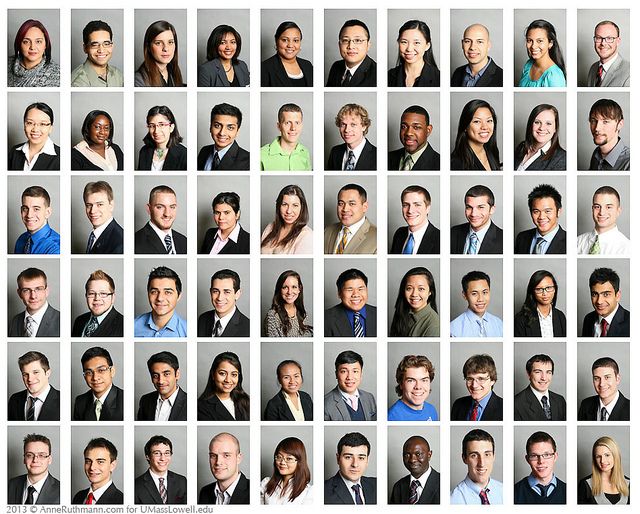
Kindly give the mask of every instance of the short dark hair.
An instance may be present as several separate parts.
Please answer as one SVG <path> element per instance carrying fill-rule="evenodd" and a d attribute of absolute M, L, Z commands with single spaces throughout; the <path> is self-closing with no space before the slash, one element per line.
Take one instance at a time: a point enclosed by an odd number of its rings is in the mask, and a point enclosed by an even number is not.
<path fill-rule="evenodd" d="M 338 291 L 340 292 L 344 286 L 345 282 L 351 280 L 360 279 L 364 281 L 365 285 L 368 286 L 368 279 L 366 275 L 361 271 L 355 268 L 351 268 L 344 271 L 338 276 L 336 283 Z"/>
<path fill-rule="evenodd" d="M 161 352 L 151 355 L 147 361 L 147 365 L 149 373 L 152 373 L 152 366 L 157 363 L 164 363 L 169 365 L 176 373 L 179 369 L 179 363 L 178 359 L 176 355 L 168 351 L 161 351 Z"/>
<path fill-rule="evenodd" d="M 36 186 L 30 186 L 25 189 L 21 195 L 21 199 L 24 199 L 25 197 L 42 198 L 44 199 L 46 207 L 49 207 L 51 202 L 49 193 L 43 187 L 35 185 Z"/>
<path fill-rule="evenodd" d="M 362 369 L 363 367 L 363 360 L 362 356 L 358 353 L 354 351 L 350 350 L 346 350 L 340 353 L 339 353 L 334 362 L 335 371 L 337 371 L 339 366 L 345 364 L 350 364 L 359 363 Z"/>
<path fill-rule="evenodd" d="M 493 381 L 497 381 L 498 377 L 494 359 L 489 354 L 476 354 L 468 358 L 463 365 L 463 375 L 466 379 L 470 374 L 485 373 L 489 373 L 489 378 Z"/>
<path fill-rule="evenodd" d="M 215 104 L 211 111 L 210 120 L 210 124 L 212 124 L 216 115 L 223 115 L 235 117 L 237 121 L 238 128 L 240 128 L 242 121 L 242 113 L 239 108 L 230 104 L 226 103 Z"/>
<path fill-rule="evenodd" d="M 594 116 L 598 115 L 605 119 L 612 119 L 618 122 L 624 119 L 622 108 L 619 104 L 612 99 L 601 98 L 594 103 L 590 109 L 589 116 L 590 120 Z"/>
<path fill-rule="evenodd" d="M 427 125 L 431 124 L 430 123 L 430 117 L 428 112 L 424 107 L 417 105 L 413 105 L 408 107 L 402 112 L 402 113 L 401 117 L 407 114 L 411 113 L 421 115 L 425 117 Z"/>
<path fill-rule="evenodd" d="M 556 188 L 549 184 L 540 184 L 535 186 L 532 191 L 528 195 L 528 203 L 529 211 L 532 210 L 534 201 L 543 198 L 552 198 L 558 211 L 562 208 L 562 197 Z"/>
<path fill-rule="evenodd" d="M 38 351 L 29 351 L 24 354 L 18 358 L 18 364 L 21 371 L 23 367 L 34 362 L 40 362 L 42 368 L 46 371 L 50 370 L 50 365 L 47 357 L 42 353 Z"/>
<path fill-rule="evenodd" d="M 89 282 L 99 280 L 103 280 L 108 282 L 111 292 L 115 292 L 115 283 L 112 277 L 102 270 L 96 270 L 91 273 L 85 284 L 85 293 L 88 289 Z"/>
<path fill-rule="evenodd" d="M 151 204 L 154 195 L 158 193 L 172 194 L 177 197 L 176 193 L 175 192 L 170 186 L 164 185 L 160 185 L 153 187 L 149 194 L 149 196 L 148 203 Z"/>
<path fill-rule="evenodd" d="M 552 374 L 554 371 L 554 367 L 555 365 L 553 359 L 549 355 L 543 354 L 536 354 L 527 360 L 526 365 L 526 370 L 527 374 L 531 373 L 533 369 L 533 365 L 537 362 L 546 363 L 550 363 L 552 367 Z"/>
<path fill-rule="evenodd" d="M 427 189 L 419 185 L 411 185 L 404 188 L 401 194 L 401 201 L 403 201 L 405 195 L 409 193 L 415 193 L 422 194 L 425 198 L 425 202 L 427 206 L 431 205 L 431 195 Z"/>
<path fill-rule="evenodd" d="M 162 444 L 169 446 L 171 452 L 173 453 L 173 448 L 172 443 L 167 437 L 160 435 L 154 435 L 145 443 L 144 448 L 144 453 L 147 458 L 151 455 L 151 447 Z"/>
<path fill-rule="evenodd" d="M 50 439 L 46 435 L 31 433 L 33 434 L 27 434 L 23 439 L 23 452 L 26 451 L 26 446 L 30 443 L 37 442 L 41 442 L 47 445 L 49 454 L 51 454 L 52 447 Z"/>
<path fill-rule="evenodd" d="M 33 280 L 37 278 L 43 278 L 46 287 L 47 283 L 47 277 L 44 271 L 34 267 L 31 267 L 26 269 L 19 273 L 17 277 L 18 288 L 21 280 Z"/>
<path fill-rule="evenodd" d="M 367 192 L 363 187 L 358 184 L 352 183 L 351 183 L 343 186 L 342 186 L 338 192 L 338 196 L 339 196 L 341 192 L 349 190 L 356 190 L 358 193 L 363 203 L 367 201 Z"/>
<path fill-rule="evenodd" d="M 180 278 L 176 272 L 170 268 L 163 266 L 158 266 L 149 273 L 147 285 L 147 293 L 150 288 L 151 281 L 155 279 L 161 279 L 166 278 L 174 280 L 175 286 L 179 296 L 182 292 L 182 284 Z"/>
<path fill-rule="evenodd" d="M 488 203 L 491 208 L 495 205 L 495 198 L 494 194 L 490 188 L 486 186 L 482 185 L 475 185 L 469 188 L 465 194 L 465 201 L 466 203 L 466 198 L 470 197 L 474 198 L 484 196 L 488 197 Z"/>
<path fill-rule="evenodd" d="M 86 201 L 88 195 L 100 192 L 102 192 L 106 194 L 109 202 L 112 202 L 114 198 L 113 190 L 109 183 L 102 180 L 98 180 L 100 181 L 90 182 L 85 185 L 83 192 L 83 201 Z"/>
<path fill-rule="evenodd" d="M 286 112 L 296 112 L 301 114 L 301 118 L 303 116 L 303 112 L 301 107 L 296 104 L 292 103 L 285 103 L 279 108 L 277 116 L 279 124 L 283 118 L 283 114 Z"/>
<path fill-rule="evenodd" d="M 83 452 L 84 455 L 86 455 L 87 451 L 98 448 L 102 448 L 106 449 L 109 453 L 111 462 L 117 460 L 117 456 L 118 452 L 115 446 L 112 442 L 107 439 L 102 437 L 97 437 L 99 438 L 94 438 L 89 441 Z"/>
<path fill-rule="evenodd" d="M 82 35 L 83 39 L 83 45 L 89 45 L 89 38 L 92 33 L 98 31 L 105 31 L 109 33 L 110 40 L 114 39 L 113 38 L 113 33 L 111 28 L 106 22 L 99 20 L 93 20 L 88 23 L 83 29 Z"/>
<path fill-rule="evenodd" d="M 526 452 L 528 456 L 530 449 L 533 444 L 547 442 L 551 444 L 554 452 L 554 454 L 557 450 L 556 442 L 552 436 L 546 432 L 542 431 L 537 431 L 532 434 L 526 441 Z"/>
<path fill-rule="evenodd" d="M 490 288 L 491 286 L 490 279 L 489 275 L 484 272 L 475 270 L 477 271 L 471 271 L 465 274 L 461 279 L 462 291 L 466 293 L 469 283 L 473 281 L 485 280 Z"/>
<path fill-rule="evenodd" d="M 363 21 L 356 19 L 352 19 L 345 21 L 341 28 L 339 33 L 339 37 L 341 37 L 344 30 L 346 28 L 354 26 L 358 26 L 362 27 L 365 31 L 366 33 L 367 39 L 370 39 L 370 34 L 369 30 L 367 26 Z"/>
<path fill-rule="evenodd" d="M 605 25 L 613 25 L 616 30 L 618 38 L 620 35 L 620 31 L 619 27 L 615 22 L 608 20 L 604 20 L 600 22 L 594 27 L 594 31 L 599 27 Z"/>
<path fill-rule="evenodd" d="M 621 203 L 620 196 L 618 192 L 614 187 L 605 185 L 600 187 L 594 192 L 593 196 L 593 200 L 594 200 L 596 195 L 601 194 L 607 194 L 614 195 L 617 199 L 619 204 Z"/>
<path fill-rule="evenodd" d="M 108 350 L 104 348 L 96 346 L 88 349 L 84 352 L 81 358 L 81 363 L 84 369 L 85 363 L 93 358 L 100 357 L 104 358 L 109 366 L 113 366 L 113 361 L 111 356 Z"/>
<path fill-rule="evenodd" d="M 611 283 L 614 289 L 615 293 L 618 293 L 620 286 L 620 279 L 618 274 L 612 269 L 603 267 L 595 269 L 591 274 L 589 278 L 589 285 L 590 289 L 597 284 L 603 284 L 607 282 Z"/>
<path fill-rule="evenodd" d="M 211 279 L 211 288 L 213 288 L 213 284 L 214 280 L 218 280 L 231 279 L 233 283 L 234 292 L 237 292 L 240 288 L 241 282 L 240 277 L 238 273 L 232 270 L 228 269 L 217 270 L 212 276 Z"/>
<path fill-rule="evenodd" d="M 473 429 L 466 434 L 463 439 L 462 444 L 462 455 L 466 457 L 467 453 L 466 454 L 467 443 L 474 441 L 487 441 L 491 442 L 492 446 L 492 451 L 496 452 L 495 451 L 495 442 L 491 434 L 484 430 L 480 429 Z"/>
<path fill-rule="evenodd" d="M 233 192 L 222 192 L 217 194 L 214 198 L 212 202 L 212 209 L 214 209 L 216 205 L 223 204 L 227 204 L 232 207 L 232 208 L 236 214 L 240 211 L 240 197 L 237 193 Z"/>
<path fill-rule="evenodd" d="M 342 449 L 346 446 L 351 447 L 366 446 L 367 450 L 367 457 L 370 453 L 370 448 L 371 446 L 367 438 L 362 434 L 358 432 L 352 432 L 348 433 L 341 437 L 337 445 L 337 453 L 339 456 L 342 452 Z"/>
<path fill-rule="evenodd" d="M 401 385 L 404 379 L 406 370 L 410 368 L 425 368 L 428 372 L 430 381 L 433 381 L 435 374 L 435 368 L 430 360 L 425 355 L 405 355 L 396 368 L 395 378 L 396 382 L 395 390 L 398 396 L 402 396 L 402 389 Z"/>
<path fill-rule="evenodd" d="M 613 369 L 616 375 L 619 375 L 619 367 L 617 363 L 613 358 L 609 357 L 603 357 L 596 359 L 592 365 L 592 374 L 594 370 L 600 367 L 608 367 Z"/>

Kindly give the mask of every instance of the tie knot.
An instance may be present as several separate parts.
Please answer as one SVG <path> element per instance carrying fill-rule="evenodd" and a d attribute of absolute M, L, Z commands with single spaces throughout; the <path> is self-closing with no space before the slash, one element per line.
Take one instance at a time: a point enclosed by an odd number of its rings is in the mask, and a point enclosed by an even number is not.
<path fill-rule="evenodd" d="M 162 485 L 164 484 L 164 478 L 161 477 L 157 480 L 159 480 L 159 484 Z"/>

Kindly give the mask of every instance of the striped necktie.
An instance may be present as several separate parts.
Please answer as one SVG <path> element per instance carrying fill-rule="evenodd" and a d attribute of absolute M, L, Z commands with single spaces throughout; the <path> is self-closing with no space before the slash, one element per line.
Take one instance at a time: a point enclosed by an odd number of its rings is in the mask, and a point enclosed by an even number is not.
<path fill-rule="evenodd" d="M 166 253 L 171 255 L 173 246 L 172 242 L 172 239 L 170 234 L 166 234 L 164 238 L 165 248 L 166 246 Z"/>
<path fill-rule="evenodd" d="M 477 254 L 478 248 L 478 237 L 476 233 L 472 232 L 469 236 L 469 246 L 467 250 L 467 254 L 471 254 L 473 255 Z"/>
<path fill-rule="evenodd" d="M 159 483 L 159 492 L 162 502 L 162 503 L 166 504 L 167 502 L 168 497 L 166 488 L 164 482 L 164 478 L 160 477 L 159 479 L 158 477 Z"/>
<path fill-rule="evenodd" d="M 363 337 L 365 336 L 363 324 L 362 326 L 362 317 L 360 313 L 360 312 L 355 311 L 357 312 L 354 312 L 354 336 L 357 337 Z"/>
<path fill-rule="evenodd" d="M 338 246 L 336 249 L 336 254 L 343 254 L 348 242 L 348 236 L 350 235 L 350 231 L 348 227 L 343 227 L 342 237 Z"/>

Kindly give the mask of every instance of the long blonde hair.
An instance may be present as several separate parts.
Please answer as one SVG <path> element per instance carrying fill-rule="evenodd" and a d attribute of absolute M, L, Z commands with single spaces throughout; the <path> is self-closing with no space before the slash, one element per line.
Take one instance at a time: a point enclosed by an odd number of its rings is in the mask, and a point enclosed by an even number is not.
<path fill-rule="evenodd" d="M 603 436 L 596 440 L 592 449 L 592 492 L 593 496 L 597 496 L 603 492 L 601 471 L 595 460 L 595 454 L 596 448 L 600 446 L 608 448 L 613 456 L 614 462 L 613 469 L 611 475 L 611 482 L 616 488 L 618 492 L 624 496 L 629 496 L 629 488 L 625 479 L 624 472 L 622 465 L 620 450 L 616 442 L 610 436 Z"/>

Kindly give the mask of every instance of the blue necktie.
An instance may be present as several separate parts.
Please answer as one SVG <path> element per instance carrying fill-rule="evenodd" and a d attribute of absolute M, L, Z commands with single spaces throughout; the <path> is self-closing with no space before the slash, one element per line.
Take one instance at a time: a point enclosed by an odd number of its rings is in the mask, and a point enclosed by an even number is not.
<path fill-rule="evenodd" d="M 469 236 L 469 248 L 468 246 L 467 254 L 477 254 L 478 248 L 478 238 L 475 232 L 472 232 Z"/>
<path fill-rule="evenodd" d="M 93 231 L 92 231 L 89 236 L 87 245 L 86 252 L 88 254 L 90 253 L 93 245 L 96 239 L 96 238 Z"/>
<path fill-rule="evenodd" d="M 361 486 L 359 484 L 355 484 L 351 487 L 355 494 L 355 503 L 358 505 L 363 505 L 364 503 L 360 494 L 360 490 Z"/>
<path fill-rule="evenodd" d="M 358 312 L 354 312 L 354 333 L 355 337 L 365 337 L 364 328 L 362 324 L 361 314 Z"/>
<path fill-rule="evenodd" d="M 23 253 L 26 254 L 31 254 L 32 239 L 31 235 L 29 235 L 23 249 Z"/>
<path fill-rule="evenodd" d="M 415 242 L 414 237 L 412 233 L 410 233 L 409 236 L 402 253 L 406 255 L 409 255 L 413 254 L 414 246 Z"/>

